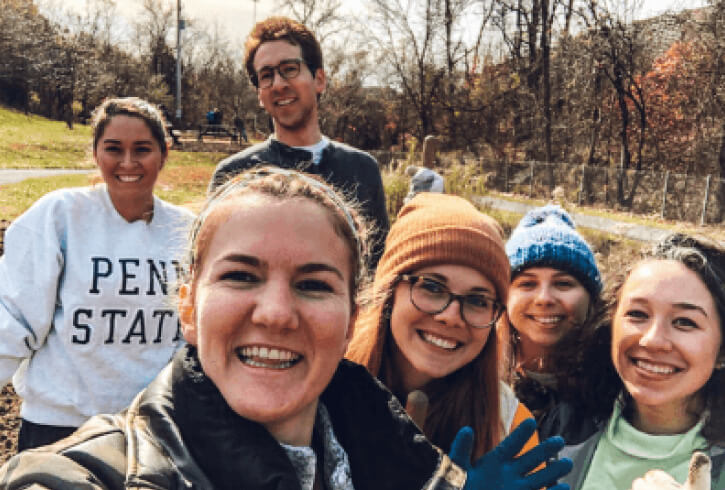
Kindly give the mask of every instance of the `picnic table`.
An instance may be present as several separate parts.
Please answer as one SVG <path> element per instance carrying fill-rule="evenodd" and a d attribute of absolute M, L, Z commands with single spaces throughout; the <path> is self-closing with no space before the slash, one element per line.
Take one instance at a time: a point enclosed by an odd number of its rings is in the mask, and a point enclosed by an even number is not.
<path fill-rule="evenodd" d="M 198 141 L 203 141 L 203 136 L 206 135 L 220 136 L 225 136 L 229 137 L 234 141 L 239 141 L 239 133 L 235 127 L 221 124 L 200 124 L 199 127 L 198 137 Z"/>

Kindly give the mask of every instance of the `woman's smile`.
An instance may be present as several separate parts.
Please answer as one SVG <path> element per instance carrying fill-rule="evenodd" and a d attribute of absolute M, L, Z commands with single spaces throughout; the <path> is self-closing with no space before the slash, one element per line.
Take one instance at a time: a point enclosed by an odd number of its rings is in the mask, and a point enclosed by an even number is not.
<path fill-rule="evenodd" d="M 461 343 L 452 339 L 440 336 L 433 333 L 421 330 L 417 330 L 419 335 L 423 341 L 433 346 L 437 347 L 446 351 L 452 351 L 459 347 Z"/>
<path fill-rule="evenodd" d="M 248 366 L 273 369 L 287 369 L 292 367 L 302 360 L 303 356 L 300 354 L 286 349 L 255 345 L 253 346 L 246 346 L 237 348 L 236 351 L 237 356 L 241 362 Z"/>

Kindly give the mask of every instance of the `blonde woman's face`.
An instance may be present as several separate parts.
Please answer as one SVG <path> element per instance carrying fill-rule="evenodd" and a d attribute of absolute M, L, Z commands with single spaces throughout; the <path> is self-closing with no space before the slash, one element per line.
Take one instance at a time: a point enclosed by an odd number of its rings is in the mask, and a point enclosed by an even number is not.
<path fill-rule="evenodd" d="M 394 342 L 394 359 L 395 369 L 401 374 L 406 388 L 411 390 L 420 388 L 431 380 L 447 376 L 472 361 L 483 349 L 490 336 L 491 328 L 475 328 L 468 325 L 462 317 L 460 301 L 456 299 L 438 314 L 430 314 L 419 310 L 411 301 L 411 285 L 409 281 L 400 281 L 395 288 L 393 295 L 393 305 L 390 323 L 391 331 Z M 447 264 L 423 268 L 412 272 L 422 280 L 429 281 L 429 286 L 437 289 L 443 287 L 457 294 L 480 294 L 493 299 L 497 299 L 494 284 L 480 272 L 470 267 L 452 264 Z"/>
<path fill-rule="evenodd" d="M 220 391 L 231 408 L 241 416 L 263 424 L 277 439 L 290 444 L 308 444 L 319 396 L 329 383 L 344 353 L 350 338 L 353 307 L 350 292 L 350 252 L 344 240 L 337 235 L 324 208 L 308 199 L 276 200 L 257 195 L 233 201 L 234 211 L 216 229 L 205 253 L 203 269 L 194 279 L 196 288 L 192 298 L 191 286 L 182 287 L 180 311 L 186 340 L 196 346 L 203 369 Z"/>

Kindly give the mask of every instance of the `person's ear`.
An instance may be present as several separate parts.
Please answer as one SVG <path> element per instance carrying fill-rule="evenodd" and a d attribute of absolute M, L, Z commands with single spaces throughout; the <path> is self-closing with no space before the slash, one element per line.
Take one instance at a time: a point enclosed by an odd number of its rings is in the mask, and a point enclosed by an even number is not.
<path fill-rule="evenodd" d="M 195 317 L 191 283 L 184 283 L 179 289 L 178 309 L 179 319 L 181 323 L 183 336 L 188 343 L 195 346 L 197 345 L 197 327 Z"/>
<path fill-rule="evenodd" d="M 326 88 L 326 76 L 324 71 L 322 68 L 318 68 L 315 73 L 314 79 L 315 89 L 316 94 L 322 94 Z"/>

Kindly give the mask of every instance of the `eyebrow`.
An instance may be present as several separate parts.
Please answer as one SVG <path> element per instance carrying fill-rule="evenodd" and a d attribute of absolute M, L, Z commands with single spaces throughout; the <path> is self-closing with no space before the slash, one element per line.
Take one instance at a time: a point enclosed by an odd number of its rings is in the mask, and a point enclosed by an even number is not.
<path fill-rule="evenodd" d="M 684 302 L 680 302 L 682 303 L 675 303 L 673 306 L 680 309 L 687 310 L 694 310 L 699 311 L 707 318 L 709 318 L 707 313 L 704 308 L 698 305 L 693 304 Z"/>
<path fill-rule="evenodd" d="M 256 257 L 243 254 L 236 254 L 232 253 L 222 257 L 221 261 L 227 262 L 242 263 L 254 267 L 260 267 L 267 264 Z M 342 279 L 344 279 L 340 270 L 330 265 L 322 263 L 308 263 L 299 267 L 298 271 L 302 273 L 326 272 L 330 272 Z"/>
<path fill-rule="evenodd" d="M 235 254 L 234 253 L 223 256 L 220 261 L 226 262 L 243 263 L 251 266 L 258 267 L 263 263 L 256 257 L 243 254 Z"/>
<path fill-rule="evenodd" d="M 552 276 L 555 278 L 559 278 L 564 277 L 569 278 L 576 279 L 571 273 L 564 271 L 558 271 Z"/>
<path fill-rule="evenodd" d="M 421 273 L 420 276 L 429 278 L 434 279 L 445 284 L 448 287 L 448 280 L 446 276 L 436 273 L 430 272 L 432 273 Z M 468 292 L 486 292 L 492 294 L 496 294 L 488 288 L 484 286 L 477 286 L 468 290 Z"/>
<path fill-rule="evenodd" d="M 110 138 L 104 138 L 103 140 L 102 138 L 102 143 L 115 144 L 121 144 L 121 140 Z M 139 145 L 140 144 L 153 144 L 153 140 L 149 139 L 147 140 L 138 140 L 133 142 L 133 144 Z"/>
<path fill-rule="evenodd" d="M 303 273 L 326 272 L 332 273 L 339 277 L 342 281 L 344 279 L 341 271 L 333 266 L 327 264 L 321 263 L 309 263 L 300 267 L 299 271 Z"/>
<path fill-rule="evenodd" d="M 671 305 L 677 309 L 689 311 L 700 311 L 706 318 L 710 318 L 709 317 L 705 309 L 701 306 L 686 302 L 678 302 Z M 629 302 L 646 305 L 650 304 L 648 300 L 644 298 L 636 298 L 630 298 Z"/>
<path fill-rule="evenodd" d="M 516 278 L 521 277 L 537 277 L 536 274 L 530 272 L 524 271 L 523 271 L 518 274 L 517 274 Z"/>
<path fill-rule="evenodd" d="M 297 62 L 299 61 L 301 63 L 305 61 L 301 58 L 286 58 L 281 60 L 276 64 L 266 64 L 261 67 L 256 72 L 260 72 L 265 69 L 273 69 L 279 67 L 281 64 L 286 63 L 293 62 Z"/>

